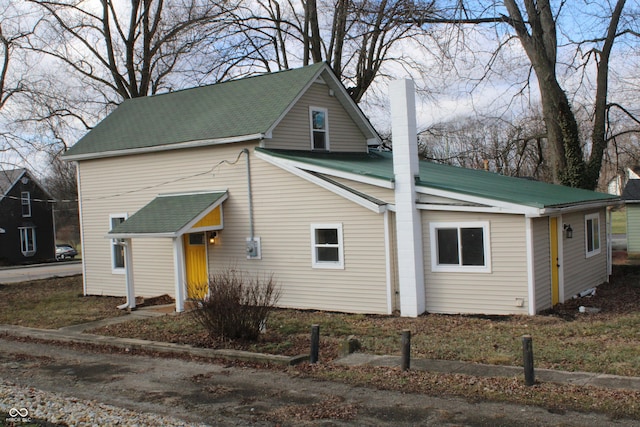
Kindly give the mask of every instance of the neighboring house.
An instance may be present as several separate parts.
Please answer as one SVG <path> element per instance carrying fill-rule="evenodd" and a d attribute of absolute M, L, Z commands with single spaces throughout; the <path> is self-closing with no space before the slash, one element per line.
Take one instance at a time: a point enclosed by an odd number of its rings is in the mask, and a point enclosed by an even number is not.
<path fill-rule="evenodd" d="M 640 166 L 636 166 L 632 168 L 626 168 L 624 172 L 617 175 L 613 178 L 607 183 L 607 193 L 615 195 L 621 195 L 628 182 L 631 180 L 635 180 L 640 179 Z"/>
<path fill-rule="evenodd" d="M 68 151 L 64 158 L 77 162 L 83 248 L 84 293 L 127 296 L 125 307 L 135 308 L 135 296 L 149 297 L 167 293 L 176 298 L 176 311 L 182 311 L 189 292 L 187 284 L 206 281 L 209 274 L 230 267 L 254 273 L 274 274 L 281 287 L 280 307 L 387 314 L 399 311 L 404 316 L 417 316 L 425 311 L 443 313 L 533 314 L 608 280 L 610 261 L 606 235 L 607 207 L 619 199 L 610 195 L 427 162 L 418 162 L 413 91 L 409 81 L 394 82 L 391 89 L 394 153 L 370 151 L 368 147 L 380 145 L 379 136 L 327 64 L 320 64 L 150 97 L 127 100 Z"/>
<path fill-rule="evenodd" d="M 55 236 L 52 198 L 49 194 L 32 176 L 26 169 L 0 170 L 0 264 L 13 265 L 55 260 Z"/>
<path fill-rule="evenodd" d="M 627 183 L 622 194 L 622 198 L 625 204 L 626 210 L 627 230 L 626 228 L 627 248 L 627 255 L 636 257 L 640 256 L 640 179 L 630 179 Z"/>

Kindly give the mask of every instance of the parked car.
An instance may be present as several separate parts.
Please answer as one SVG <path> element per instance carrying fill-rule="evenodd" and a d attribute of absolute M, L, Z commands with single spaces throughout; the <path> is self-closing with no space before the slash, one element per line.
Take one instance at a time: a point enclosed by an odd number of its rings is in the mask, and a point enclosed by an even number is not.
<path fill-rule="evenodd" d="M 67 244 L 56 244 L 56 260 L 60 261 L 69 259 L 73 259 L 79 253 L 73 247 Z"/>

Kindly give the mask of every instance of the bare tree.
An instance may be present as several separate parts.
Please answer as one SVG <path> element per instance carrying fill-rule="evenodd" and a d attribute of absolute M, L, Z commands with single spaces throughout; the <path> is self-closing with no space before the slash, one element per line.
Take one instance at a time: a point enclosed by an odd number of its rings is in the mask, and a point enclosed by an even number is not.
<path fill-rule="evenodd" d="M 409 17 L 424 17 L 434 13 L 434 2 L 374 0 L 307 0 L 282 2 L 274 0 L 260 0 L 239 11 L 235 18 L 238 37 L 244 38 L 245 54 L 244 64 L 248 67 L 259 66 L 269 71 L 273 69 L 286 69 L 297 64 L 305 65 L 325 60 L 342 80 L 354 100 L 359 103 L 376 78 L 380 76 L 383 64 L 392 62 L 400 66 L 411 67 L 421 62 L 402 52 L 402 43 L 427 34 L 426 30 L 407 21 Z"/>
<path fill-rule="evenodd" d="M 610 7 L 599 18 L 606 23 L 600 35 L 575 40 L 568 36 L 571 28 L 560 28 L 558 19 L 567 2 L 559 2 L 555 9 L 549 0 L 506 0 L 502 2 L 484 2 L 486 6 L 478 9 L 471 6 L 482 6 L 483 2 L 456 1 L 453 10 L 436 18 L 418 19 L 411 21 L 423 25 L 441 23 L 460 25 L 496 23 L 513 31 L 512 36 L 518 40 L 529 60 L 538 85 L 549 144 L 553 180 L 570 186 L 594 189 L 597 184 L 604 152 L 611 137 L 607 127 L 607 111 L 615 105 L 608 102 L 610 61 L 615 42 L 622 37 L 635 37 L 638 33 L 630 27 L 632 20 L 623 21 L 628 27 L 619 28 L 624 17 L 625 0 L 616 0 L 614 4 L 604 3 Z M 596 79 L 593 98 L 592 117 L 593 124 L 587 158 L 584 148 L 585 142 L 580 138 L 578 126 L 572 104 L 558 74 L 558 35 L 561 31 L 568 43 L 576 47 L 574 70 L 580 69 L 587 73 L 591 61 L 595 61 Z M 509 43 L 510 37 L 501 40 L 500 49 Z M 594 5 L 585 4 L 584 7 L 594 9 Z M 590 35 L 594 33 L 593 28 L 589 28 Z M 500 52 L 496 51 L 491 60 Z"/>
<path fill-rule="evenodd" d="M 149 95 L 183 86 L 186 80 L 201 78 L 202 74 L 207 74 L 212 64 L 229 59 L 221 55 L 222 48 L 217 41 L 225 26 L 225 16 L 232 4 L 228 1 L 187 0 L 180 2 L 165 2 L 161 0 L 132 0 L 128 3 L 111 0 L 88 2 L 73 0 L 28 0 L 44 14 L 29 48 L 54 59 L 65 66 L 71 76 L 78 77 L 83 87 L 92 89 L 91 96 L 102 101 L 106 105 L 116 105 L 126 99 Z"/>

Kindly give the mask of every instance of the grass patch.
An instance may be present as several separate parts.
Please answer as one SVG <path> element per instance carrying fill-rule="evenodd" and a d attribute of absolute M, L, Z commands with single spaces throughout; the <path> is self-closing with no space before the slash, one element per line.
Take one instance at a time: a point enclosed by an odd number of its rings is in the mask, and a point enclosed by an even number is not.
<path fill-rule="evenodd" d="M 0 324 L 7 324 L 38 328 L 53 329 L 65 326 L 83 323 L 105 318 L 118 316 L 123 313 L 115 307 L 124 302 L 124 298 L 89 296 L 82 296 L 82 279 L 80 275 L 71 277 L 55 278 L 18 283 L 0 284 Z"/>
<path fill-rule="evenodd" d="M 536 316 L 476 316 L 427 314 L 416 318 L 276 309 L 269 319 L 266 333 L 261 335 L 257 343 L 225 342 L 213 340 L 188 314 L 173 315 L 108 326 L 94 331 L 101 334 L 189 344 L 201 347 L 230 348 L 291 356 L 309 353 L 311 324 L 320 324 L 320 357 L 323 362 L 337 357 L 341 343 L 353 334 L 361 343 L 363 352 L 384 355 L 399 355 L 401 351 L 401 331 L 408 328 L 412 333 L 412 357 L 421 358 L 465 361 L 479 363 L 520 366 L 522 362 L 522 335 L 532 335 L 536 367 L 572 371 L 582 371 L 631 376 L 640 376 L 640 356 L 637 352 L 637 344 L 640 339 L 640 291 L 635 276 L 631 278 L 619 277 L 615 283 L 600 286 L 595 297 L 573 300 L 545 314 Z M 600 307 L 602 312 L 595 314 L 580 314 L 577 309 L 581 305 Z"/>
<path fill-rule="evenodd" d="M 612 234 L 626 234 L 627 229 L 626 214 L 626 210 L 624 206 L 620 208 L 612 211 Z"/>

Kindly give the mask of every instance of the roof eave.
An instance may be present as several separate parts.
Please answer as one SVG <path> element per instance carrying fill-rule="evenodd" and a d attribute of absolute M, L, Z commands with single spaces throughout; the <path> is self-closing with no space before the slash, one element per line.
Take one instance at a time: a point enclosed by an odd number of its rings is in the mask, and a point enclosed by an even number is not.
<path fill-rule="evenodd" d="M 145 147 L 130 149 L 116 150 L 90 153 L 73 155 L 62 155 L 64 161 L 76 161 L 115 157 L 166 151 L 201 147 L 259 140 L 265 138 L 265 133 L 254 133 L 256 134 L 243 135 L 231 137 L 214 139 L 187 141 L 179 143 L 173 143 L 159 146 Z"/>

